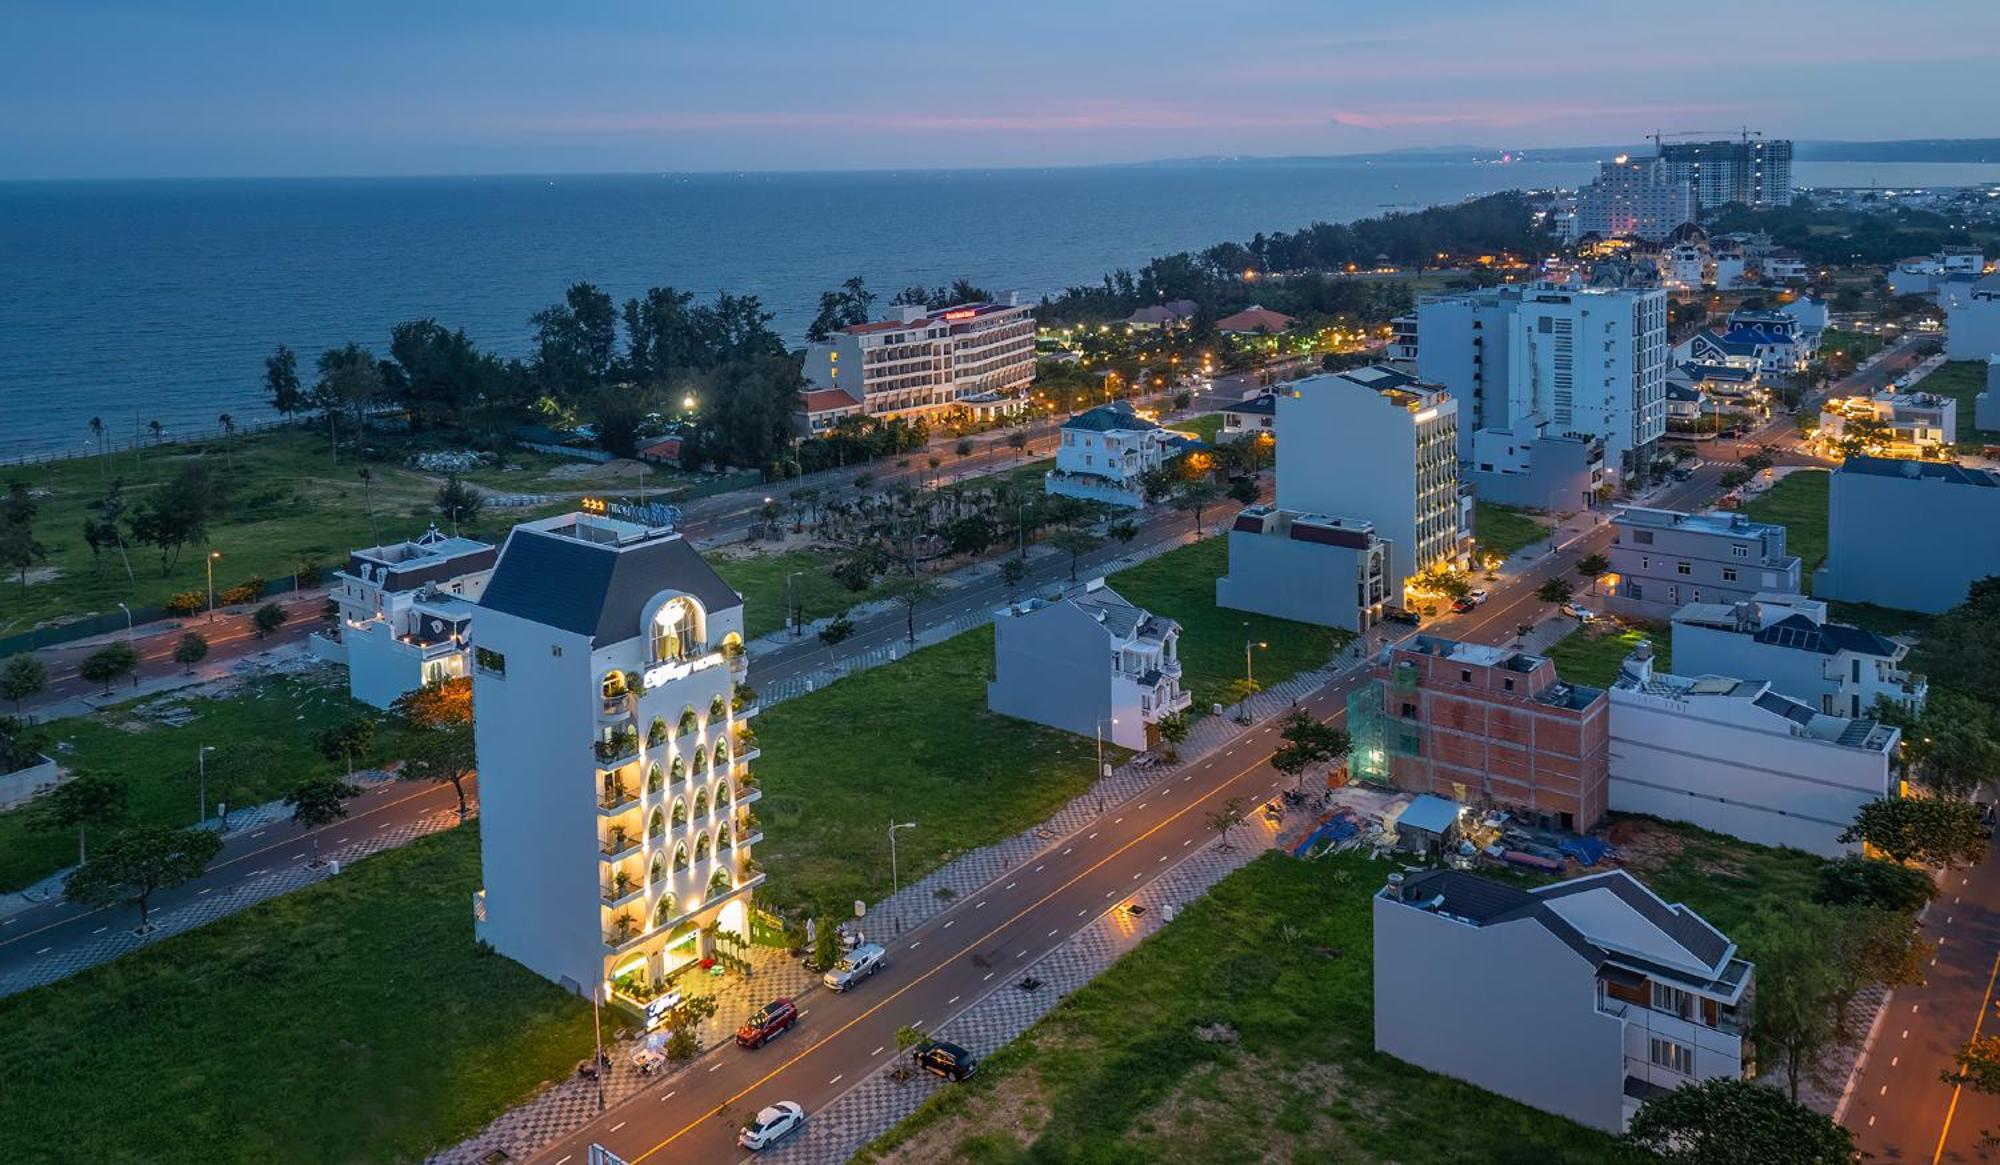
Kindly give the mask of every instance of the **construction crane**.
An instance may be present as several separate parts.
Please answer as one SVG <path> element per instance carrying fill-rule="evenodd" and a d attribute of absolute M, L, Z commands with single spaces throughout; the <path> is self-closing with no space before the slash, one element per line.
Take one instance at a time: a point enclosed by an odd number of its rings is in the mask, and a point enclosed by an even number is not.
<path fill-rule="evenodd" d="M 1751 136 L 1764 137 L 1764 131 L 1751 129 L 1744 125 L 1737 131 L 1722 130 L 1718 131 L 1688 131 L 1664 132 L 1657 130 L 1647 137 L 1655 143 L 1656 153 L 1660 151 L 1663 139 L 1676 138 L 1699 138 L 1740 133 L 1742 139 L 1746 144 Z"/>

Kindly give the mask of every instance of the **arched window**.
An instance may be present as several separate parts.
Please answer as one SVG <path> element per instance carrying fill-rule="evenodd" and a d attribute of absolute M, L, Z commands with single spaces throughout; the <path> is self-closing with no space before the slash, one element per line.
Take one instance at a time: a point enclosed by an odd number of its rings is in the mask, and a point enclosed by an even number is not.
<path fill-rule="evenodd" d="M 652 837 L 659 837 L 665 834 L 666 828 L 666 819 L 660 810 L 655 807 L 650 816 L 648 826 L 648 835 Z"/>
<path fill-rule="evenodd" d="M 652 720 L 647 733 L 647 742 L 650 747 L 658 747 L 664 744 L 668 737 L 668 730 L 667 725 L 663 717 L 655 716 Z"/>
<path fill-rule="evenodd" d="M 718 695 L 712 700 L 709 710 L 709 717 L 711 722 L 721 719 L 725 714 L 726 709 L 723 698 Z"/>
<path fill-rule="evenodd" d="M 731 826 L 726 822 L 717 828 L 715 839 L 715 845 L 718 852 L 724 851 L 732 847 Z"/>
<path fill-rule="evenodd" d="M 672 824 L 677 828 L 685 824 L 687 820 L 687 808 L 686 803 L 683 799 L 677 798 L 672 802 Z"/>
<path fill-rule="evenodd" d="M 668 920 L 674 916 L 675 904 L 673 895 L 669 894 L 661 897 L 656 908 L 654 926 L 664 926 Z"/>
<path fill-rule="evenodd" d="M 730 756 L 727 740 L 717 741 L 714 751 L 714 764 L 718 767 L 725 767 L 729 762 Z"/>
<path fill-rule="evenodd" d="M 694 732 L 700 727 L 696 711 L 691 705 L 687 705 L 684 709 L 678 723 L 677 732 L 682 735 Z"/>
<path fill-rule="evenodd" d="M 706 860 L 710 851 L 710 841 L 707 834 L 702 834 L 697 837 L 694 853 L 694 861 L 699 862 Z"/>
<path fill-rule="evenodd" d="M 665 782 L 663 773 L 658 763 L 654 762 L 648 765 L 646 789 L 648 793 L 657 793 L 663 788 Z"/>
<path fill-rule="evenodd" d="M 649 872 L 649 882 L 655 884 L 663 881 L 666 876 L 666 869 L 664 856 L 656 853 L 652 859 Z"/>
<path fill-rule="evenodd" d="M 729 873 L 726 869 L 717 869 L 709 882 L 707 893 L 711 898 L 727 892 L 733 888 L 733 882 Z"/>
<path fill-rule="evenodd" d="M 684 779 L 686 770 L 682 757 L 676 756 L 671 760 L 670 771 L 670 778 L 675 784 Z"/>
<path fill-rule="evenodd" d="M 708 792 L 704 789 L 696 793 L 694 800 L 692 816 L 697 820 L 706 816 L 708 811 Z"/>
<path fill-rule="evenodd" d="M 606 672 L 601 681 L 601 693 L 604 699 L 609 700 L 621 698 L 627 693 L 627 686 L 623 672 L 616 670 Z"/>
<path fill-rule="evenodd" d="M 677 871 L 686 869 L 689 864 L 687 846 L 683 843 L 678 843 L 675 850 L 673 869 Z"/>
<path fill-rule="evenodd" d="M 654 662 L 680 661 L 700 654 L 705 647 L 702 611 L 698 605 L 688 598 L 678 597 L 664 604 L 653 618 L 650 635 L 651 657 Z"/>

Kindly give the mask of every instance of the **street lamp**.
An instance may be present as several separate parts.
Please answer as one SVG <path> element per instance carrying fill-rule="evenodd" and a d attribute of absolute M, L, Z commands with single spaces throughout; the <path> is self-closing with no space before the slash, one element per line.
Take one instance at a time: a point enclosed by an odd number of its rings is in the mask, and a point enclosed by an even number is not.
<path fill-rule="evenodd" d="M 796 602 L 794 580 L 805 572 L 795 571 L 787 575 L 786 584 L 788 615 L 791 624 L 794 637 L 799 637 L 802 633 L 802 611 Z"/>
<path fill-rule="evenodd" d="M 208 621 L 213 622 L 215 603 L 215 598 L 213 576 L 213 562 L 221 557 L 219 551 L 211 549 L 208 553 L 206 561 L 207 573 L 208 603 Z"/>
<path fill-rule="evenodd" d="M 899 877 L 896 844 L 896 835 L 899 830 L 915 828 L 917 823 L 912 822 L 897 823 L 892 820 L 888 826 L 888 839 L 891 852 L 892 870 L 892 901 L 899 891 Z M 900 921 L 900 903 L 897 916 Z"/>
<path fill-rule="evenodd" d="M 608 980 L 593 986 L 592 994 L 595 1052 L 592 1075 L 596 1082 L 598 1112 L 602 1113 L 606 1106 L 604 1080 L 607 1066 L 603 1050 L 600 1011 L 600 997 L 608 995 L 611 986 Z"/>
<path fill-rule="evenodd" d="M 1098 775 L 1101 778 L 1110 775 L 1104 763 L 1103 748 L 1104 727 L 1107 723 L 1115 727 L 1120 722 L 1114 717 L 1100 717 L 1096 723 L 1096 740 Z"/>
<path fill-rule="evenodd" d="M 202 745 L 198 749 L 199 817 L 198 824 L 205 824 L 206 818 L 205 758 L 207 754 L 216 750 L 217 746 Z"/>
<path fill-rule="evenodd" d="M 116 604 L 126 615 L 128 626 L 128 634 L 127 638 L 128 646 L 132 645 L 134 641 L 133 619 L 131 609 L 122 601 Z"/>

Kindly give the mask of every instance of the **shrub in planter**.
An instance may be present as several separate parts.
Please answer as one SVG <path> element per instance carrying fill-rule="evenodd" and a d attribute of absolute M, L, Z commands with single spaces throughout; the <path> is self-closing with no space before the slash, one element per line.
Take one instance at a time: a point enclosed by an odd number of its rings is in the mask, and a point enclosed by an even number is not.
<path fill-rule="evenodd" d="M 205 609 L 207 602 L 206 595 L 198 590 L 174 593 L 163 603 L 163 608 L 169 615 L 184 616 L 198 613 Z"/>

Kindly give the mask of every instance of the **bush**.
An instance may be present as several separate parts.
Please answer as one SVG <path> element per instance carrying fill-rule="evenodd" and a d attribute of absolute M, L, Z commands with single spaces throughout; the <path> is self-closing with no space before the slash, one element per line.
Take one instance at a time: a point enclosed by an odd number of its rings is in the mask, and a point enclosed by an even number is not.
<path fill-rule="evenodd" d="M 221 605 L 239 605 L 255 602 L 263 597 L 268 587 L 267 580 L 260 576 L 253 576 L 243 582 L 226 589 L 219 594 L 218 601 Z"/>
<path fill-rule="evenodd" d="M 163 608 L 168 615 L 185 616 L 201 612 L 207 605 L 206 595 L 198 590 L 174 593 L 163 603 Z"/>
<path fill-rule="evenodd" d="M 258 637 L 262 638 L 284 625 L 288 618 L 288 613 L 282 605 L 276 602 L 267 602 L 258 608 L 253 615 L 253 621 Z"/>

